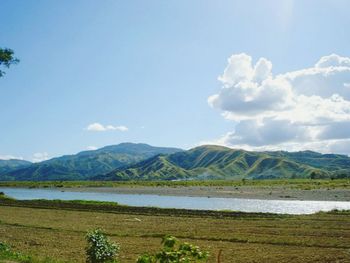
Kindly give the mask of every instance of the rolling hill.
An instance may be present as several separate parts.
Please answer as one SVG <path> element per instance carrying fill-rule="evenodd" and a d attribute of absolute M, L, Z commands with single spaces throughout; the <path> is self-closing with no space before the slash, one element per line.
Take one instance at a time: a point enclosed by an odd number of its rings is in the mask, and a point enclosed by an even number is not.
<path fill-rule="evenodd" d="M 5 160 L 1 160 L 0 158 L 0 178 L 4 178 L 5 180 L 5 175 L 10 172 L 23 168 L 29 167 L 32 163 L 28 161 L 15 159 Z M 10 176 L 9 178 L 6 179 L 10 179 Z"/>
<path fill-rule="evenodd" d="M 256 179 L 291 178 L 328 178 L 335 175 L 339 172 L 344 173 L 348 176 L 350 175 L 350 158 L 344 155 L 322 154 L 308 151 L 291 153 L 287 152 L 253 152 L 228 148 L 219 146 L 200 146 L 187 151 L 183 151 L 167 155 L 158 155 L 138 163 L 123 167 L 118 168 L 107 174 L 94 177 L 97 180 L 170 180 L 193 179 L 243 179 L 241 178 Z"/>
<path fill-rule="evenodd" d="M 59 180 L 84 180 L 96 175 L 107 173 L 119 167 L 135 163 L 152 157 L 159 154 L 169 154 L 181 151 L 181 149 L 173 148 L 155 147 L 145 144 L 123 143 L 117 145 L 107 146 L 96 150 L 84 151 L 74 155 L 68 155 L 33 164 L 6 172 L 0 175 L 0 180 L 38 181 Z"/>
<path fill-rule="evenodd" d="M 268 152 L 256 152 L 211 145 L 197 147 L 186 151 L 175 148 L 154 147 L 146 144 L 123 143 L 118 145 L 107 146 L 96 150 L 84 151 L 74 155 L 68 155 L 33 164 L 20 160 L 0 161 L 0 180 L 38 181 L 59 180 L 181 180 L 204 179 L 244 179 L 307 178 L 350 177 L 350 158 L 344 155 L 332 154 L 323 154 L 311 151 L 293 152 L 278 151 Z"/>

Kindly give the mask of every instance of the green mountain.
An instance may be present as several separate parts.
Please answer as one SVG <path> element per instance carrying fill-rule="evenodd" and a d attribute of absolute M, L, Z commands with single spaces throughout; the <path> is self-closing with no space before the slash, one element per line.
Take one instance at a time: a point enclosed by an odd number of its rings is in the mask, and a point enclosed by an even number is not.
<path fill-rule="evenodd" d="M 344 155 L 332 154 L 323 154 L 311 151 L 293 152 L 278 151 L 270 152 L 254 152 L 218 146 L 201 146 L 185 151 L 174 148 L 155 147 L 145 144 L 122 143 L 122 144 L 104 147 L 100 149 L 91 151 L 84 151 L 74 155 L 67 155 L 42 162 L 32 164 L 26 161 L 16 160 L 0 160 L 0 180 L 42 181 L 51 180 L 165 180 L 198 179 L 243 179 L 304 178 L 350 177 L 350 158 Z"/>
<path fill-rule="evenodd" d="M 0 158 L 0 178 L 5 178 L 5 174 L 14 171 L 18 169 L 29 167 L 32 163 L 24 160 L 13 159 L 7 160 L 1 160 Z M 9 177 L 8 179 L 10 179 Z"/>
<path fill-rule="evenodd" d="M 187 151 L 183 151 L 167 155 L 159 155 L 132 165 L 118 168 L 108 174 L 94 177 L 94 179 L 103 180 L 166 180 L 189 179 L 240 179 L 245 178 L 256 179 L 289 178 L 327 178 L 332 176 L 339 172 L 350 175 L 350 158 L 344 155 L 336 155 L 322 154 L 308 151 L 291 153 L 287 152 L 254 152 L 239 150 L 218 146 L 201 146 Z"/>
<path fill-rule="evenodd" d="M 333 171 L 341 169 L 350 169 L 350 159 L 347 155 L 333 154 L 323 154 L 311 151 L 292 152 L 280 151 L 274 152 L 268 152 L 268 154 L 279 157 L 283 158 L 287 158 L 296 162 L 312 166 L 317 168 L 324 169 L 328 171 Z"/>
<path fill-rule="evenodd" d="M 97 150 L 88 151 L 84 151 L 74 155 L 68 155 L 33 164 L 23 168 L 10 171 L 0 176 L 0 180 L 40 181 L 55 180 L 85 180 L 93 176 L 110 172 L 119 167 L 139 162 L 159 154 L 170 154 L 181 151 L 181 149 L 171 148 L 155 147 L 145 144 L 122 143 L 118 145 L 107 146 Z"/>

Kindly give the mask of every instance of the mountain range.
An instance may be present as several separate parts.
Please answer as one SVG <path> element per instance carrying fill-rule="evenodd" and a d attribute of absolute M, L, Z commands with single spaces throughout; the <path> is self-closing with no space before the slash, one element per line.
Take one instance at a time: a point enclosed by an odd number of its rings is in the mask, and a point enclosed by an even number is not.
<path fill-rule="evenodd" d="M 51 159 L 40 163 L 34 163 L 18 160 L 0 160 L 0 180 L 38 181 L 59 180 L 162 180 L 224 179 L 244 179 L 305 178 L 329 178 L 350 177 L 350 159 L 347 155 L 331 154 L 323 154 L 311 151 L 291 152 L 282 151 L 256 152 L 211 145 L 200 146 L 186 151 L 176 148 L 155 147 L 145 144 L 124 143 L 116 145 L 107 146 L 97 150 L 84 151 L 74 155 L 68 155 Z"/>
<path fill-rule="evenodd" d="M 346 176 L 350 176 L 350 158 L 344 155 L 326 154 L 322 154 L 310 151 L 294 152 L 285 152 L 281 151 L 271 152 L 253 152 L 228 148 L 220 146 L 201 146 L 185 151 L 178 152 L 168 155 L 159 155 L 132 165 L 121 167 L 107 174 L 95 177 L 96 180 L 167 180 L 190 179 L 263 179 L 286 178 L 324 178 Z"/>
<path fill-rule="evenodd" d="M 34 163 L 23 167 L 19 166 L 12 169 L 8 169 L 4 172 L 0 172 L 0 180 L 37 181 L 70 180 L 86 180 L 98 174 L 102 174 L 107 173 L 117 168 L 132 164 L 159 154 L 169 154 L 181 151 L 181 149 L 160 147 L 155 147 L 145 144 L 123 143 L 117 145 L 107 146 L 96 150 L 84 151 L 74 155 L 66 155 L 38 163 Z M 14 160 L 9 160 L 6 162 L 10 162 Z"/>
<path fill-rule="evenodd" d="M 29 167 L 32 163 L 28 161 L 15 159 L 5 160 L 1 160 L 0 158 L 0 180 L 11 180 L 12 178 L 5 175 L 12 171 L 24 168 Z"/>

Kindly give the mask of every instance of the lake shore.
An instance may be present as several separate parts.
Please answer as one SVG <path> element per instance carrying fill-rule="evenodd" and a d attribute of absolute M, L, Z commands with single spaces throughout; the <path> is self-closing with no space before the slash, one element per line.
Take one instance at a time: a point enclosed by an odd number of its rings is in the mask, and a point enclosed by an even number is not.
<path fill-rule="evenodd" d="M 348 189 L 337 188 L 331 189 L 326 188 L 305 190 L 301 189 L 295 189 L 284 186 L 258 187 L 254 186 L 246 186 L 173 186 L 127 186 L 105 187 L 97 187 L 59 188 L 63 191 L 89 192 L 108 193 L 131 194 L 148 194 L 153 195 L 176 196 L 207 197 L 214 197 L 237 198 L 250 199 L 273 200 L 299 200 L 322 201 L 350 201 L 350 190 Z"/>

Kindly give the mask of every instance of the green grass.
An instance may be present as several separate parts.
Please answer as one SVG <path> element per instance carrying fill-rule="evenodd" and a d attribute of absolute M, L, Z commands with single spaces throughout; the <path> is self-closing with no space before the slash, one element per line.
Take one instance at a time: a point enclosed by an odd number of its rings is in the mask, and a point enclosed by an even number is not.
<path fill-rule="evenodd" d="M 13 262 L 20 263 L 59 263 L 59 261 L 48 258 L 40 259 L 31 256 L 25 255 L 19 252 L 13 250 L 7 243 L 3 242 L 0 241 L 0 263 L 4 262 L 5 263 L 15 263 Z"/>
<path fill-rule="evenodd" d="M 2 192 L 0 192 L 0 199 L 7 200 L 15 200 L 13 198 L 6 195 Z"/>
<path fill-rule="evenodd" d="M 53 204 L 68 204 L 91 205 L 96 205 L 113 206 L 121 206 L 116 202 L 101 201 L 87 200 L 63 200 L 57 199 L 51 200 L 41 199 L 37 199 L 34 201 L 41 202 L 49 202 Z M 13 200 L 15 200 L 14 198 Z"/>
<path fill-rule="evenodd" d="M 3 242 L 0 242 L 0 262 L 2 262 L 2 260 L 13 260 L 19 262 L 31 262 L 30 257 L 22 255 L 22 254 L 14 252 L 9 245 Z"/>
<path fill-rule="evenodd" d="M 203 186 L 246 186 L 259 187 L 282 186 L 290 188 L 308 190 L 308 189 L 337 188 L 350 189 L 350 179 L 337 179 L 333 180 L 327 179 L 277 179 L 275 180 L 204 180 L 198 181 L 194 180 L 188 181 L 124 181 L 120 182 L 100 181 L 52 181 L 38 182 L 26 181 L 16 182 L 12 181 L 4 182 L 0 182 L 0 187 L 17 187 L 40 188 L 49 188 L 53 187 L 60 188 L 99 187 L 139 187 L 143 186 L 148 187 L 180 187 Z"/>

